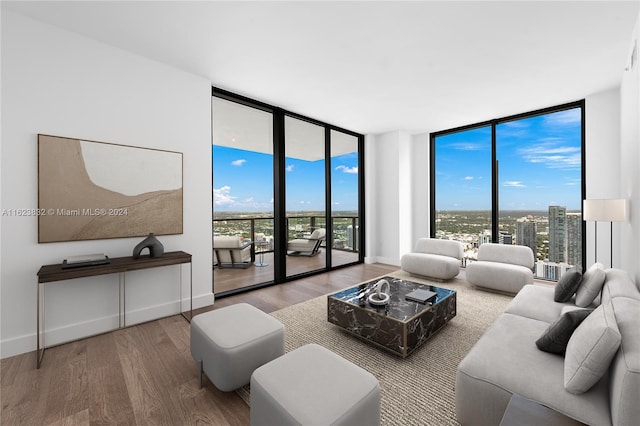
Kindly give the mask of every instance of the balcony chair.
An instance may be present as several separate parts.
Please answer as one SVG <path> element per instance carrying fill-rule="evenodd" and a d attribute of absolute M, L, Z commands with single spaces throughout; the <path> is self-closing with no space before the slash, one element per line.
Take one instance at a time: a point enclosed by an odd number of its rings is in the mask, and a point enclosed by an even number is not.
<path fill-rule="evenodd" d="M 249 268 L 255 259 L 255 254 L 253 246 L 253 242 L 244 242 L 237 236 L 213 236 L 213 265 L 219 268 L 229 267 L 236 268 Z"/>
<path fill-rule="evenodd" d="M 307 238 L 297 238 L 288 242 L 287 249 L 287 254 L 290 256 L 314 256 L 320 253 L 320 247 L 326 236 L 326 230 L 323 228 L 318 228 Z"/>

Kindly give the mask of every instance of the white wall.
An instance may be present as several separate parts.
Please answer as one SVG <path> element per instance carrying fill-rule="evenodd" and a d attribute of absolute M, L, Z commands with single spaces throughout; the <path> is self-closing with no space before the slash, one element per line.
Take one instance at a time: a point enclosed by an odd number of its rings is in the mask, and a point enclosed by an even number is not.
<path fill-rule="evenodd" d="M 365 178 L 366 213 L 367 221 L 367 233 L 366 262 L 379 262 L 394 265 L 399 265 L 401 253 L 410 251 L 413 239 L 412 234 L 412 198 L 414 180 L 412 170 L 412 154 L 411 137 L 407 132 L 396 131 L 377 135 L 367 135 L 365 141 L 365 157 L 366 161 Z"/>
<path fill-rule="evenodd" d="M 421 237 L 429 237 L 430 233 L 430 200 L 429 196 L 430 186 L 430 153 L 429 149 L 430 139 L 429 133 L 420 133 L 412 136 L 412 167 L 414 179 L 414 183 L 412 196 L 413 210 L 413 221 L 412 225 L 413 229 L 411 248 L 413 248 L 417 239 Z"/>
<path fill-rule="evenodd" d="M 211 199 L 211 86 L 209 81 L 86 38 L 3 10 L 2 15 L 2 84 L 1 209 L 37 208 L 37 134 L 40 133 L 183 152 L 184 234 L 158 237 L 167 251 L 182 250 L 193 254 L 193 280 L 194 308 L 212 304 Z M 37 244 L 37 217 L 2 216 L 0 292 L 1 314 L 0 340 L 2 358 L 33 350 L 36 346 L 36 273 L 41 265 L 56 263 L 71 255 L 101 252 L 113 257 L 128 256 L 142 237 L 80 242 Z M 46 319 L 48 345 L 104 331 L 117 324 L 118 300 L 116 275 L 47 284 Z M 128 323 L 132 323 L 178 312 L 178 266 L 130 272 L 126 275 Z M 189 267 L 182 272 L 187 280 Z"/>
<path fill-rule="evenodd" d="M 586 162 L 585 178 L 586 182 L 586 199 L 608 199 L 621 197 L 619 185 L 620 143 L 620 93 L 618 88 L 608 91 L 587 96 L 585 100 L 586 120 L 585 150 Z M 607 267 L 611 266 L 611 224 L 607 222 L 599 222 L 597 228 L 597 261 Z M 595 231 L 596 227 L 594 222 L 587 222 L 586 229 L 587 256 L 585 260 L 587 268 L 596 261 L 595 239 Z M 613 256 L 616 266 L 620 266 L 619 250 L 615 246 Z M 620 241 L 615 235 L 618 224 L 614 224 L 614 244 Z"/>
<path fill-rule="evenodd" d="M 629 52 L 625 70 L 623 74 L 620 92 L 621 108 L 621 154 L 619 182 L 620 186 L 620 196 L 629 199 L 630 217 L 627 223 L 619 224 L 619 235 L 614 237 L 619 243 L 620 250 L 616 252 L 616 265 L 626 270 L 634 277 L 636 284 L 640 287 L 640 170 L 640 66 L 637 61 L 640 52 L 636 52 L 636 62 L 631 67 L 631 57 L 634 46 L 640 49 L 640 14 L 631 38 Z"/>

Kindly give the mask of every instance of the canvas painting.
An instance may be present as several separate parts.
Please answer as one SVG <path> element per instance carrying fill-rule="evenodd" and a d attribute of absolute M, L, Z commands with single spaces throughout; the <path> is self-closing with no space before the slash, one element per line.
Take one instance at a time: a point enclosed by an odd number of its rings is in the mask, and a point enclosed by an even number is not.
<path fill-rule="evenodd" d="M 178 234 L 183 233 L 183 190 L 182 153 L 38 134 L 38 239 L 40 243 L 144 236 L 153 233 L 157 235 Z"/>

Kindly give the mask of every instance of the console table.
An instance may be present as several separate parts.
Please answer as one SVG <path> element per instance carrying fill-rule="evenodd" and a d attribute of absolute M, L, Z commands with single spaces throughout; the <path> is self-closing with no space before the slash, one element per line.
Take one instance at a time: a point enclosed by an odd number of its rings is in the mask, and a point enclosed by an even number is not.
<path fill-rule="evenodd" d="M 45 349 L 45 301 L 44 284 L 51 282 L 111 274 L 118 274 L 119 294 L 119 323 L 118 328 L 126 328 L 126 272 L 159 267 L 175 265 L 180 265 L 180 313 L 189 323 L 193 315 L 192 282 L 192 255 L 182 251 L 166 252 L 160 257 L 141 256 L 140 258 L 127 257 L 111 258 L 109 264 L 89 266 L 81 266 L 70 268 L 63 268 L 63 264 L 43 265 L 37 273 L 38 280 L 37 287 L 37 350 L 36 354 L 37 368 L 40 368 Z M 189 278 L 190 304 L 188 312 L 182 310 L 182 265 L 187 263 L 190 265 L 189 272 Z"/>

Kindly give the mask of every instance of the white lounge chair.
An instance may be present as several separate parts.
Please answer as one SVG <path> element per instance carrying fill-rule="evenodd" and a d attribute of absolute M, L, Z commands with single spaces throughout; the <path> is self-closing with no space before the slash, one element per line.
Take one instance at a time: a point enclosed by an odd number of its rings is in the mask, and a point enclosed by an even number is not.
<path fill-rule="evenodd" d="M 214 266 L 222 267 L 245 268 L 250 267 L 255 258 L 255 254 L 252 242 L 244 242 L 237 236 L 213 236 Z"/>
<path fill-rule="evenodd" d="M 320 247 L 326 236 L 326 230 L 323 228 L 318 228 L 307 238 L 297 238 L 288 242 L 287 249 L 287 254 L 291 256 L 313 256 L 320 253 Z"/>

